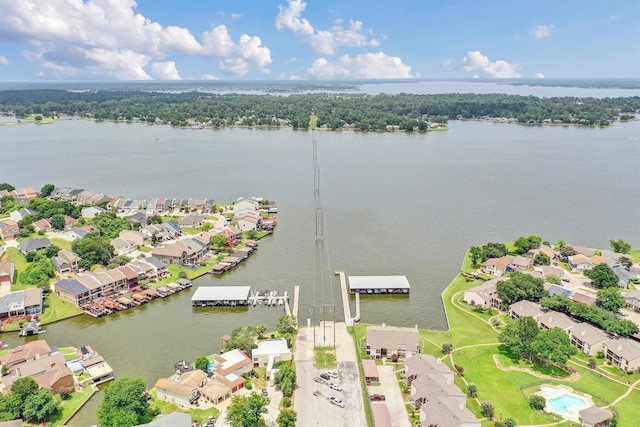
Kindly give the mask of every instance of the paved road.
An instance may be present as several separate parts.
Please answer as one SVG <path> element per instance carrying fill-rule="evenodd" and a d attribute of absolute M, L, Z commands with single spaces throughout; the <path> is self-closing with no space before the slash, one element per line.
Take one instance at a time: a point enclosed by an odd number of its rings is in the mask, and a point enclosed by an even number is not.
<path fill-rule="evenodd" d="M 345 324 L 340 322 L 335 325 L 336 356 L 338 367 L 338 379 L 333 381 L 338 382 L 343 388 L 342 393 L 331 389 L 327 384 L 314 381 L 325 369 L 315 368 L 313 364 L 314 328 L 316 332 L 316 342 L 320 344 L 332 345 L 334 332 L 332 323 L 322 327 L 299 328 L 295 351 L 295 357 L 299 389 L 296 390 L 295 409 L 298 415 L 297 426 L 301 427 L 320 426 L 347 426 L 352 427 L 366 426 L 366 421 L 357 365 L 355 346 L 352 339 L 347 332 Z M 341 408 L 331 403 L 328 398 L 332 396 L 343 400 L 346 408 Z M 316 391 L 318 396 L 314 395 Z"/>
<path fill-rule="evenodd" d="M 380 380 L 380 385 L 367 387 L 369 394 L 383 394 L 386 398 L 386 402 L 372 402 L 372 405 L 385 404 L 389 413 L 392 427 L 411 427 L 404 400 L 396 375 L 395 366 L 391 365 L 378 366 L 378 372 Z"/>

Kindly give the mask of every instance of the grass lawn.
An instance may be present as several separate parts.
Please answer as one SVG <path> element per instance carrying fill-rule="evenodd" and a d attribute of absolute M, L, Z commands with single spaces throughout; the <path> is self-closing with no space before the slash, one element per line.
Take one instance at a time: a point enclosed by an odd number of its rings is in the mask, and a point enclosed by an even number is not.
<path fill-rule="evenodd" d="M 60 238 L 51 238 L 50 240 L 51 244 L 56 246 L 60 248 L 60 249 L 64 249 L 71 250 L 72 242 L 68 240 Z"/>
<path fill-rule="evenodd" d="M 66 422 L 71 415 L 87 400 L 92 396 L 94 392 L 91 387 L 86 387 L 79 391 L 74 391 L 67 400 L 62 401 L 61 406 L 61 410 L 56 417 L 52 419 L 52 425 L 60 425 Z"/>
<path fill-rule="evenodd" d="M 76 352 L 76 349 L 72 347 L 59 347 L 59 351 L 64 355 L 66 361 L 67 361 L 79 358 Z"/>
<path fill-rule="evenodd" d="M 640 418 L 640 391 L 634 390 L 631 394 L 616 404 L 615 407 L 618 410 L 619 414 L 625 414 L 618 419 L 617 427 L 634 427 L 638 425 L 638 421 Z"/>
<path fill-rule="evenodd" d="M 337 367 L 336 360 L 336 355 L 334 347 L 314 347 L 314 366 L 320 368 L 333 369 Z"/>
<path fill-rule="evenodd" d="M 51 293 L 47 295 L 45 302 L 45 307 L 44 311 L 40 316 L 40 321 L 44 324 L 71 317 L 84 313 L 80 308 L 73 304 L 58 297 L 54 294 Z"/>
<path fill-rule="evenodd" d="M 174 412 L 182 412 L 191 414 L 193 421 L 199 421 L 201 425 L 212 415 L 218 418 L 220 412 L 217 408 L 213 407 L 205 409 L 199 409 L 185 410 L 178 407 L 178 405 L 156 399 L 156 389 L 151 390 L 152 399 L 150 403 L 150 408 L 158 410 L 161 414 L 168 414 Z M 147 423 L 153 420 L 153 416 L 149 414 L 142 419 L 142 422 Z"/>

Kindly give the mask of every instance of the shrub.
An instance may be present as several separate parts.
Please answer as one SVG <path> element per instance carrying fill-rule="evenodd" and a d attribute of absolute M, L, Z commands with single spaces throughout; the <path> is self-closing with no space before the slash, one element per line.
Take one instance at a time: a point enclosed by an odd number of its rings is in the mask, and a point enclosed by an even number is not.
<path fill-rule="evenodd" d="M 292 403 L 291 398 L 287 397 L 283 397 L 281 403 L 284 408 L 288 408 L 290 407 Z"/>
<path fill-rule="evenodd" d="M 253 387 L 251 382 L 250 381 L 246 381 L 245 384 L 245 388 L 248 390 L 252 390 Z"/>
<path fill-rule="evenodd" d="M 532 395 L 529 400 L 529 403 L 532 408 L 538 410 L 543 410 L 546 404 L 546 402 L 545 398 L 539 395 Z"/>
<path fill-rule="evenodd" d="M 516 427 L 517 425 L 517 421 L 513 418 L 510 417 L 506 419 L 505 420 L 504 422 L 506 427 Z"/>
<path fill-rule="evenodd" d="M 495 409 L 491 401 L 483 401 L 482 403 L 481 401 L 481 406 L 482 412 L 485 417 L 492 420 L 495 412 Z"/>
<path fill-rule="evenodd" d="M 394 363 L 398 361 L 398 355 L 397 353 L 393 353 L 391 356 L 391 361 L 394 362 Z"/>
<path fill-rule="evenodd" d="M 452 349 L 452 345 L 449 343 L 446 342 L 442 344 L 442 350 L 444 354 L 450 354 Z"/>
<path fill-rule="evenodd" d="M 597 364 L 596 360 L 592 358 L 590 358 L 588 362 L 589 366 L 589 368 L 594 369 L 596 368 Z"/>
<path fill-rule="evenodd" d="M 462 376 L 463 376 L 464 368 L 462 366 L 455 364 L 454 363 L 454 368 L 456 372 L 457 375 Z"/>

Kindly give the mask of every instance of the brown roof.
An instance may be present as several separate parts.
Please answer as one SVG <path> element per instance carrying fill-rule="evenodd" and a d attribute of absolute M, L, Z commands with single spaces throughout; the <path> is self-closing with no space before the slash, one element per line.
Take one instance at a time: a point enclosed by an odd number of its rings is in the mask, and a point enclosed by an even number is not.
<path fill-rule="evenodd" d="M 387 406 L 384 402 L 372 402 L 371 405 L 374 421 L 374 425 L 377 427 L 391 427 L 392 425 L 389 413 Z"/>
<path fill-rule="evenodd" d="M 592 305 L 596 303 L 596 298 L 595 298 L 591 296 L 580 293 L 574 293 L 572 300 L 575 302 L 578 302 Z"/>
<path fill-rule="evenodd" d="M 206 373 L 199 369 L 189 371 L 182 374 L 179 379 L 179 383 L 187 386 L 196 388 L 201 386 L 201 384 L 206 383 L 206 380 L 208 377 Z"/>
<path fill-rule="evenodd" d="M 386 348 L 391 351 L 404 346 L 407 351 L 416 352 L 419 347 L 419 334 L 417 329 L 413 328 L 386 326 L 371 326 L 367 328 L 366 335 L 366 342 L 374 349 Z"/>
<path fill-rule="evenodd" d="M 579 411 L 580 419 L 584 422 L 593 425 L 603 422 L 612 418 L 613 414 L 609 411 L 603 408 L 595 407 L 590 407 Z"/>
<path fill-rule="evenodd" d="M 375 361 L 371 360 L 362 360 L 363 369 L 365 378 L 378 378 L 379 376 L 377 368 Z"/>
<path fill-rule="evenodd" d="M 188 399 L 191 395 L 193 391 L 197 387 L 192 387 L 180 384 L 180 383 L 172 381 L 166 378 L 160 378 L 155 385 L 156 389 L 161 389 L 170 392 Z"/>
<path fill-rule="evenodd" d="M 14 364 L 22 362 L 28 359 L 35 358 L 37 354 L 43 355 L 51 353 L 51 349 L 45 340 L 36 340 L 17 347 L 11 350 L 5 355 L 0 358 L 0 362 L 4 365 L 10 366 Z"/>

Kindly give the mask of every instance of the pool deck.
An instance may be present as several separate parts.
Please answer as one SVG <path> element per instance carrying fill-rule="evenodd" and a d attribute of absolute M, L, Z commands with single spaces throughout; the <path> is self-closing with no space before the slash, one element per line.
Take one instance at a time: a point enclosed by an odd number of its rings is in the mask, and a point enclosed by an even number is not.
<path fill-rule="evenodd" d="M 539 394 L 545 398 L 547 402 L 544 411 L 558 415 L 565 419 L 578 423 L 580 422 L 579 411 L 590 407 L 594 406 L 593 402 L 590 396 L 576 393 L 569 387 L 561 385 L 555 386 L 541 385 Z M 567 395 L 580 400 L 584 401 L 585 405 L 581 407 L 575 405 L 566 407 L 564 412 L 557 412 L 549 405 L 549 401 Z"/>

